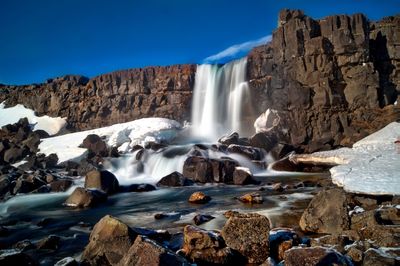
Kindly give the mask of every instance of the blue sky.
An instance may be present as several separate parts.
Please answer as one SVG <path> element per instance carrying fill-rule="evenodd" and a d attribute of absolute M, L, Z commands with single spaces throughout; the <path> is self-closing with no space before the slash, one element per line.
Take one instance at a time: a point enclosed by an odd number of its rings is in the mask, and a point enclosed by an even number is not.
<path fill-rule="evenodd" d="M 43 82 L 45 79 L 67 74 L 81 74 L 90 77 L 115 70 L 153 65 L 165 65 L 183 63 L 202 63 L 207 57 L 209 61 L 221 60 L 217 57 L 211 57 L 229 48 L 241 51 L 240 55 L 244 53 L 252 46 L 252 42 L 261 43 L 267 40 L 267 36 L 276 28 L 278 11 L 283 8 L 299 8 L 304 10 L 306 14 L 316 18 L 320 18 L 332 14 L 351 14 L 361 12 L 366 14 L 370 19 L 375 20 L 385 16 L 400 13 L 400 0 L 338 0 L 334 1 L 268 0 L 246 0 L 242 1 L 228 0 L 129 0 L 0 0 L 0 83 L 9 84 L 23 84 Z"/>

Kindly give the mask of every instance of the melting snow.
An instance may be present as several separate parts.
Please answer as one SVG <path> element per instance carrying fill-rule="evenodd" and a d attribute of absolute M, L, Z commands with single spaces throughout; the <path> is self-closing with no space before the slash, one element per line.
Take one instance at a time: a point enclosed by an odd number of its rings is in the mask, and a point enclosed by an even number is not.
<path fill-rule="evenodd" d="M 8 124 L 12 124 L 16 123 L 20 119 L 26 117 L 28 118 L 30 124 L 32 124 L 34 130 L 42 130 L 46 131 L 50 135 L 55 135 L 65 126 L 66 122 L 66 118 L 44 116 L 39 116 L 41 117 L 36 116 L 33 110 L 26 108 L 20 104 L 12 107 L 6 108 L 4 102 L 0 104 L 0 127 Z"/>
<path fill-rule="evenodd" d="M 176 121 L 163 118 L 144 118 L 125 123 L 117 124 L 107 127 L 67 134 L 60 136 L 44 139 L 42 141 L 39 146 L 40 152 L 48 155 L 52 153 L 56 153 L 59 159 L 59 163 L 71 160 L 80 161 L 85 155 L 87 151 L 85 148 L 79 148 L 79 146 L 89 134 L 96 134 L 105 139 L 109 146 L 118 147 L 125 146 L 118 150 L 127 151 L 129 146 L 132 147 L 137 144 L 144 145 L 146 141 L 150 140 L 159 142 L 172 140 L 176 135 L 177 130 L 181 129 L 181 125 Z"/>
<path fill-rule="evenodd" d="M 382 129 L 361 140 L 354 144 L 352 149 L 348 148 L 343 148 L 330 151 L 313 153 L 309 158 L 315 161 L 327 161 L 338 162 L 342 165 L 335 166 L 330 169 L 333 182 L 339 186 L 343 186 L 345 190 L 351 192 L 378 195 L 400 195 L 400 143 L 397 142 L 400 140 L 400 123 L 394 122 Z"/>

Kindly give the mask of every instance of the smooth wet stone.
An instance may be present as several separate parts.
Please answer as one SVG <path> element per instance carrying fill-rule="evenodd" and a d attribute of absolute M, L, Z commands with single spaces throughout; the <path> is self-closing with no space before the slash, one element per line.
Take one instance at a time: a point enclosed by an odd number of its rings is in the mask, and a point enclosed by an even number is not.
<path fill-rule="evenodd" d="M 85 188 L 89 188 L 102 190 L 103 191 L 109 195 L 118 192 L 119 188 L 119 183 L 115 175 L 110 172 L 106 170 L 92 170 L 86 174 L 85 181 Z"/>
<path fill-rule="evenodd" d="M 71 207 L 81 208 L 84 207 L 91 207 L 103 202 L 107 201 L 107 194 L 101 191 L 97 190 L 91 190 L 79 187 L 74 190 L 74 191 L 67 199 L 64 204 L 65 205 Z"/>
<path fill-rule="evenodd" d="M 197 214 L 193 219 L 193 220 L 195 224 L 196 225 L 200 225 L 209 221 L 210 221 L 216 217 L 209 215 L 205 215 Z"/>
<path fill-rule="evenodd" d="M 36 245 L 37 249 L 45 249 L 54 250 L 58 249 L 60 242 L 61 238 L 59 236 L 51 235 L 39 241 Z"/>
<path fill-rule="evenodd" d="M 227 246 L 236 251 L 246 258 L 247 258 L 248 263 L 262 264 L 269 256 L 269 233 L 271 225 L 269 219 L 262 215 L 254 213 L 250 214 L 232 213 L 230 217 L 222 229 L 221 234 Z"/>
<path fill-rule="evenodd" d="M 188 201 L 191 203 L 202 204 L 209 202 L 211 199 L 211 197 L 207 195 L 202 192 L 194 192 L 190 197 Z"/>
<path fill-rule="evenodd" d="M 109 215 L 106 215 L 95 225 L 90 235 L 89 242 L 82 255 L 82 260 L 89 265 L 95 265 L 102 263 L 113 265 L 117 265 L 124 256 L 125 256 L 132 245 L 137 235 L 137 233 L 128 226 L 119 220 Z"/>
<path fill-rule="evenodd" d="M 264 200 L 262 196 L 258 192 L 254 192 L 252 193 L 248 193 L 238 198 L 241 202 L 246 203 L 255 204 L 259 204 L 263 203 Z"/>
<path fill-rule="evenodd" d="M 157 186 L 175 187 L 184 186 L 189 186 L 194 184 L 195 183 L 191 180 L 185 177 L 180 173 L 175 171 L 175 172 L 172 173 L 162 178 L 161 179 L 157 184 Z"/>
<path fill-rule="evenodd" d="M 68 179 L 60 179 L 55 181 L 54 181 L 50 183 L 50 188 L 51 192 L 64 192 L 66 191 L 72 186 L 73 182 L 72 180 Z"/>

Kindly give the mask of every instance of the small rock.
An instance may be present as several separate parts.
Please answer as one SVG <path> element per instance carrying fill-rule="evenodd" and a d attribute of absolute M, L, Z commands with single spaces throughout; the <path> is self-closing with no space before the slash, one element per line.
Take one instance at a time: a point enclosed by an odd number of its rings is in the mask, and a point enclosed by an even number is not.
<path fill-rule="evenodd" d="M 85 181 L 85 188 L 91 188 L 98 189 L 103 191 L 109 195 L 118 192 L 119 188 L 119 183 L 116 177 L 111 172 L 104 170 L 99 171 L 97 170 L 92 170 L 86 174 Z"/>
<path fill-rule="evenodd" d="M 193 181 L 189 179 L 184 177 L 181 173 L 175 171 L 175 172 L 172 173 L 162 178 L 157 184 L 157 186 L 175 187 L 182 186 L 189 186 L 194 184 L 194 182 Z"/>
<path fill-rule="evenodd" d="M 53 192 L 64 192 L 66 191 L 72 186 L 73 182 L 72 180 L 68 179 L 60 179 L 55 181 L 54 181 L 50 183 L 50 190 Z"/>
<path fill-rule="evenodd" d="M 34 249 L 35 247 L 36 246 L 32 244 L 31 241 L 30 241 L 26 239 L 27 240 L 23 240 L 17 243 L 13 246 L 13 248 L 18 249 L 21 251 L 25 251 L 30 249 Z"/>
<path fill-rule="evenodd" d="M 357 263 L 361 263 L 363 259 L 363 251 L 355 247 L 352 246 L 348 248 L 346 254 L 348 256 L 352 259 L 353 262 Z"/>
<path fill-rule="evenodd" d="M 202 192 L 195 192 L 190 196 L 189 201 L 190 203 L 203 204 L 209 202 L 211 199 L 212 198 L 206 195 Z"/>
<path fill-rule="evenodd" d="M 279 192 L 283 192 L 284 190 L 284 186 L 283 188 L 282 183 L 277 183 L 272 186 L 272 190 Z"/>
<path fill-rule="evenodd" d="M 238 198 L 240 201 L 244 203 L 259 204 L 263 203 L 263 198 L 258 192 L 254 192 L 252 193 L 248 193 Z"/>
<path fill-rule="evenodd" d="M 101 191 L 97 190 L 91 190 L 79 187 L 74 190 L 74 191 L 67 199 L 65 202 L 66 207 L 67 206 L 74 207 L 90 207 L 105 201 L 107 200 L 107 194 Z"/>
<path fill-rule="evenodd" d="M 262 160 L 264 156 L 262 152 L 259 148 L 249 147 L 251 146 L 246 146 L 240 145 L 232 144 L 227 147 L 228 152 L 235 153 L 242 155 L 250 159 L 251 160 Z"/>
<path fill-rule="evenodd" d="M 233 183 L 236 185 L 244 185 L 255 184 L 259 183 L 257 181 L 253 179 L 253 176 L 250 170 L 250 169 L 243 167 L 235 167 L 235 169 L 233 173 Z"/>
<path fill-rule="evenodd" d="M 57 250 L 59 246 L 60 241 L 60 237 L 53 235 L 51 235 L 39 241 L 36 245 L 38 249 L 42 249 Z"/>
<path fill-rule="evenodd" d="M 159 220 L 169 217 L 169 215 L 162 213 L 158 213 L 154 215 L 154 219 Z"/>
<path fill-rule="evenodd" d="M 200 225 L 209 221 L 215 218 L 216 217 L 214 217 L 210 215 L 204 215 L 198 214 L 193 218 L 195 225 Z"/>
<path fill-rule="evenodd" d="M 312 247 L 319 246 L 326 247 L 337 250 L 338 252 L 343 253 L 344 253 L 345 249 L 345 245 L 346 246 L 352 243 L 348 237 L 344 235 L 338 234 L 334 234 L 332 235 L 328 235 L 317 238 L 311 239 L 310 243 Z"/>
<path fill-rule="evenodd" d="M 150 184 L 132 184 L 128 186 L 121 186 L 120 189 L 121 192 L 147 192 L 156 190 L 156 187 Z"/>

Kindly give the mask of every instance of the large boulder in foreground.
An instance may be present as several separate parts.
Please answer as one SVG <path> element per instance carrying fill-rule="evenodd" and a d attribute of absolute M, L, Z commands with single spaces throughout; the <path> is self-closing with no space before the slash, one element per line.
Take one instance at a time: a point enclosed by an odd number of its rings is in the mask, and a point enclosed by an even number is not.
<path fill-rule="evenodd" d="M 108 194 L 112 194 L 118 192 L 119 188 L 119 183 L 116 177 L 110 172 L 106 170 L 92 170 L 86 174 L 85 181 L 85 188 L 92 188 L 101 190 Z"/>
<path fill-rule="evenodd" d="M 321 191 L 314 197 L 301 217 L 299 224 L 302 230 L 307 232 L 324 233 L 332 234 L 341 232 L 349 229 L 349 217 L 347 207 L 348 204 L 345 192 L 339 188 L 330 189 Z"/>
<path fill-rule="evenodd" d="M 238 252 L 248 259 L 248 263 L 261 264 L 269 257 L 269 232 L 271 227 L 269 219 L 262 215 L 254 213 L 249 214 L 233 213 L 224 226 L 221 233 L 228 247 L 229 247 Z"/>
<path fill-rule="evenodd" d="M 185 255 L 193 262 L 200 265 L 216 265 L 214 264 L 223 265 L 227 265 L 233 262 L 233 254 L 230 248 L 226 246 L 226 245 L 223 239 L 218 233 L 206 231 L 194 226 L 189 225 L 184 228 L 184 243 L 182 249 Z"/>
<path fill-rule="evenodd" d="M 143 236 L 138 236 L 133 244 L 118 265 L 121 266 L 126 266 L 133 265 L 138 266 L 161 265 L 169 266 L 182 265 L 190 265 L 184 258 L 176 254 L 172 251 L 161 246 L 155 242 Z"/>
<path fill-rule="evenodd" d="M 107 200 L 107 196 L 104 192 L 97 190 L 87 189 L 79 187 L 74 190 L 74 191 L 67 199 L 64 204 L 67 206 L 71 207 L 82 208 L 91 207 L 103 202 Z"/>
<path fill-rule="evenodd" d="M 125 224 L 109 215 L 106 215 L 95 225 L 90 235 L 89 242 L 82 255 L 82 260 L 89 265 L 117 265 L 128 252 L 134 241 L 137 235 L 134 231 Z"/>
<path fill-rule="evenodd" d="M 311 266 L 326 265 L 349 266 L 353 266 L 353 264 L 348 258 L 333 250 L 321 247 L 317 247 L 303 248 L 294 247 L 286 251 L 284 255 L 285 266 L 305 266 L 303 265 Z"/>

